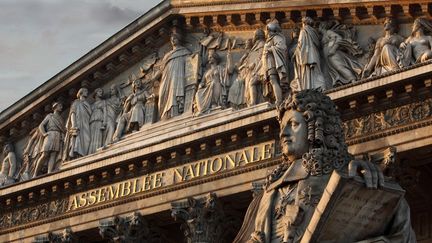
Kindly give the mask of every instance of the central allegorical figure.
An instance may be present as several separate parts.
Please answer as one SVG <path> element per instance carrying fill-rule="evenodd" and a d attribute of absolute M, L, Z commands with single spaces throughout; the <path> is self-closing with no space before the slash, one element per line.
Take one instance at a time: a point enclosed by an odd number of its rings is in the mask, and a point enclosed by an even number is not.
<path fill-rule="evenodd" d="M 357 168 L 365 170 L 364 177 L 367 187 L 372 189 L 383 185 L 383 175 L 376 165 L 370 162 L 356 160 L 348 153 L 342 129 L 341 120 L 334 104 L 329 97 L 316 90 L 303 90 L 288 97 L 278 108 L 278 118 L 280 125 L 280 139 L 283 156 L 283 161 L 267 178 L 263 192 L 254 198 L 250 205 L 242 227 L 234 242 L 239 243 L 285 243 L 300 242 L 333 171 L 347 172 L 351 176 L 357 175 Z M 385 238 L 392 242 L 415 242 L 415 236 L 411 229 L 409 215 L 409 207 L 405 200 L 402 200 L 396 214 L 387 228 Z"/>
<path fill-rule="evenodd" d="M 161 120 L 165 120 L 183 113 L 184 107 L 185 91 L 186 73 L 185 69 L 186 61 L 186 57 L 191 54 L 189 50 L 181 45 L 181 35 L 175 32 L 171 36 L 171 44 L 173 49 L 170 52 L 166 53 L 162 61 L 161 70 L 155 74 L 153 80 L 160 80 L 159 98 L 158 105 Z"/>

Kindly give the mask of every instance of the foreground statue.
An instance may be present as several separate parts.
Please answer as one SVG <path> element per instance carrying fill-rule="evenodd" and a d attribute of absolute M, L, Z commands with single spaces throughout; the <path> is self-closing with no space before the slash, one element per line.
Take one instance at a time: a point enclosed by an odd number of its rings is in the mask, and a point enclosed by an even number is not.
<path fill-rule="evenodd" d="M 355 176 L 359 168 L 365 170 L 364 177 L 367 187 L 373 189 L 384 185 L 382 173 L 374 163 L 356 160 L 348 153 L 341 125 L 341 121 L 334 105 L 330 98 L 315 90 L 304 90 L 290 96 L 279 108 L 279 113 L 278 117 L 281 129 L 280 137 L 284 161 L 268 176 L 264 192 L 255 197 L 250 205 L 241 230 L 234 242 L 249 243 L 300 242 L 310 221 L 312 216 L 333 171 L 347 172 L 351 176 Z M 402 200 L 396 213 L 386 231 L 384 238 L 393 242 L 415 242 L 415 236 L 410 227 L 409 210 L 406 200 Z"/>

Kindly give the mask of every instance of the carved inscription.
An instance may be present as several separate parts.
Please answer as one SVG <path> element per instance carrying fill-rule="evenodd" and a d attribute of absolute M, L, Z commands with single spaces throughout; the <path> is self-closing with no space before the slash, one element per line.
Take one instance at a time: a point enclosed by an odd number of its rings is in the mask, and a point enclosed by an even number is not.
<path fill-rule="evenodd" d="M 83 208 L 118 199 L 170 185 L 188 181 L 193 179 L 227 171 L 249 164 L 272 158 L 274 155 L 274 141 L 272 141 L 249 147 L 195 162 L 191 162 L 181 166 L 157 172 L 140 177 L 131 179 L 102 187 L 70 196 L 69 205 L 69 211 Z"/>

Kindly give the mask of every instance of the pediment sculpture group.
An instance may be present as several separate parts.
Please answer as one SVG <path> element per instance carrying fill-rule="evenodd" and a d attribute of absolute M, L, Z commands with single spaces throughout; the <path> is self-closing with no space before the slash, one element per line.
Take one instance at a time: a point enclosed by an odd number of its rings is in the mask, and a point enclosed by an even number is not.
<path fill-rule="evenodd" d="M 12 142 L 4 146 L 2 165 L 0 175 L 0 186 L 31 178 L 58 170 L 63 162 L 94 153 L 118 141 L 127 134 L 139 130 L 146 124 L 170 119 L 177 116 L 189 114 L 197 116 L 209 113 L 220 108 L 230 107 L 237 109 L 268 101 L 279 106 L 289 93 L 310 89 L 325 90 L 362 79 L 380 75 L 432 59 L 432 23 L 427 19 L 421 16 L 414 21 L 411 35 L 405 39 L 397 33 L 397 26 L 394 19 L 386 19 L 384 26 L 384 36 L 372 43 L 368 52 L 363 51 L 357 42 L 355 29 L 334 21 L 317 23 L 309 17 L 303 17 L 300 28 L 293 29 L 289 42 L 277 20 L 272 20 L 267 23 L 265 30 L 257 29 L 252 39 L 245 41 L 241 51 L 242 55 L 237 62 L 233 61 L 234 48 L 238 45 L 227 40 L 226 49 L 222 49 L 223 33 L 208 33 L 198 42 L 199 50 L 194 53 L 185 46 L 183 36 L 178 29 L 173 31 L 170 40 L 172 48 L 155 65 L 152 73 L 130 81 L 131 93 L 124 97 L 122 89 L 119 85 L 112 85 L 107 98 L 102 88 L 94 89 L 92 103 L 89 98 L 90 91 L 86 88 L 81 88 L 77 93 L 77 97 L 70 107 L 66 122 L 62 117 L 63 105 L 57 102 L 52 105 L 53 112 L 47 115 L 40 124 L 32 131 L 23 151 L 22 164 L 17 157 Z M 226 52 L 226 57 L 221 56 L 222 51 Z"/>

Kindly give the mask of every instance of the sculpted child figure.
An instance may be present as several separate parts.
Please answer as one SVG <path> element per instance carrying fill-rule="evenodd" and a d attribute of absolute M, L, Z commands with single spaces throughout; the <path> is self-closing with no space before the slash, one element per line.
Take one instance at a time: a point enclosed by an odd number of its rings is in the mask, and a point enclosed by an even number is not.
<path fill-rule="evenodd" d="M 382 173 L 375 164 L 359 160 L 354 160 L 347 150 L 340 118 L 333 102 L 318 90 L 304 90 L 293 94 L 278 107 L 278 118 L 281 130 L 280 139 L 284 161 L 268 176 L 263 192 L 254 198 L 249 207 L 242 227 L 234 242 L 261 243 L 300 242 L 332 173 L 335 170 L 348 172 L 350 176 L 355 176 L 359 168 L 365 171 L 363 175 L 367 187 L 373 189 L 383 185 L 384 181 Z M 415 242 L 415 236 L 410 226 L 409 209 L 406 201 L 402 200 L 396 213 L 387 229 L 387 233 L 384 237 L 392 242 Z M 366 242 L 372 242 L 366 238 Z"/>

